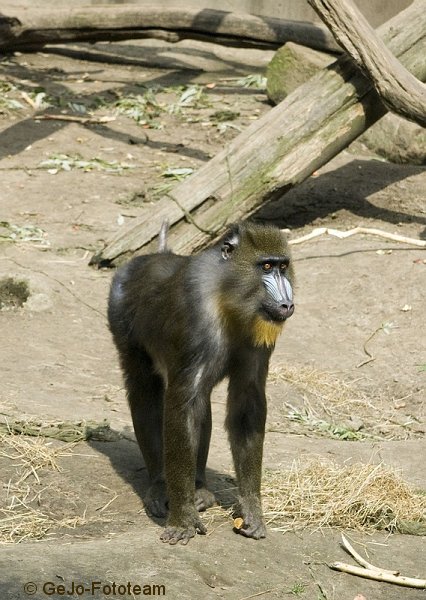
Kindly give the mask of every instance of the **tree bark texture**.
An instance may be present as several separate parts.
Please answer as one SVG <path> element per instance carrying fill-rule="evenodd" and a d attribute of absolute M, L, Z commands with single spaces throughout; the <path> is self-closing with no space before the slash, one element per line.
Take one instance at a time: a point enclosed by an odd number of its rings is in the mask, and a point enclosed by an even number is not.
<path fill-rule="evenodd" d="M 187 38 L 197 39 L 229 45 L 268 48 L 277 48 L 286 42 L 291 41 L 314 48 L 337 52 L 341 50 L 331 34 L 325 26 L 302 22 L 289 21 L 268 17 L 234 13 L 208 9 L 174 8 L 125 5 L 48 9 L 14 9 L 12 14 L 0 14 L 0 49 L 20 49 L 48 44 L 84 41 L 109 41 L 152 37 L 174 42 Z"/>
<path fill-rule="evenodd" d="M 204 246 L 215 236 L 219 235 L 227 224 L 250 214 L 263 202 L 282 195 L 331 159 L 384 114 L 386 110 L 372 84 L 349 59 L 344 56 L 291 93 L 286 99 L 239 135 L 221 152 L 200 168 L 197 172 L 160 199 L 154 209 L 148 209 L 130 225 L 116 235 L 99 255 L 92 257 L 92 264 L 106 265 L 124 260 L 136 251 L 156 251 L 156 237 L 165 218 L 171 223 L 170 246 L 176 252 L 187 253 Z M 422 7 L 415 3 L 379 28 L 377 32 L 402 64 L 420 80 L 426 80 L 426 37 L 425 28 L 426 14 Z M 211 231 L 211 236 L 205 233 L 207 229 Z"/>

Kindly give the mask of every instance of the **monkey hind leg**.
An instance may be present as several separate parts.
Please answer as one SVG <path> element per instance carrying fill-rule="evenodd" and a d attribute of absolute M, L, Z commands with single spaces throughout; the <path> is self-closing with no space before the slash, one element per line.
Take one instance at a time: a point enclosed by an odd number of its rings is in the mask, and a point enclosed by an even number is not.
<path fill-rule="evenodd" d="M 152 515 L 161 518 L 167 515 L 167 499 L 164 472 L 163 443 L 163 421 L 164 383 L 161 377 L 155 372 L 152 361 L 148 354 L 141 347 L 132 347 L 121 354 L 121 362 L 124 374 L 127 393 L 135 434 L 145 462 L 150 481 L 150 486 L 145 496 L 144 501 L 147 512 Z"/>
<path fill-rule="evenodd" d="M 163 480 L 154 481 L 150 486 L 144 498 L 145 509 L 149 515 L 159 518 L 165 518 L 168 513 L 168 501 L 165 482 L 163 478 Z"/>
<path fill-rule="evenodd" d="M 196 475 L 195 490 L 195 507 L 200 512 L 204 511 L 214 505 L 216 501 L 214 494 L 207 489 L 206 476 L 205 472 L 211 436 L 212 423 L 211 406 L 209 400 L 205 400 L 205 413 L 202 420 L 199 432 Z"/>
<path fill-rule="evenodd" d="M 204 486 L 195 489 L 195 506 L 198 511 L 202 512 L 211 507 L 215 504 L 216 500 L 214 494 Z"/>

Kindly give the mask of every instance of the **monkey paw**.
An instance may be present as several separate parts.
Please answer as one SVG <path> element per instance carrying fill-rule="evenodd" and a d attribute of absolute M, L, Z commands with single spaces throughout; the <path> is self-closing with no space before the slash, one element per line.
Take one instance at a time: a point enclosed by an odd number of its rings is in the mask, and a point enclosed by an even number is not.
<path fill-rule="evenodd" d="M 160 537 L 160 539 L 164 542 L 174 545 L 180 542 L 185 546 L 193 536 L 194 537 L 197 533 L 202 534 L 206 534 L 207 530 L 201 521 L 198 516 L 191 519 L 184 519 L 184 522 L 180 525 L 176 526 L 172 525 L 167 526 Z"/>
<path fill-rule="evenodd" d="M 166 517 L 168 510 L 168 502 L 166 493 L 165 482 L 158 482 L 153 484 L 152 484 L 148 490 L 144 500 L 145 507 L 148 514 L 158 518 L 162 518 Z"/>
<path fill-rule="evenodd" d="M 216 501 L 214 494 L 204 487 L 202 487 L 195 490 L 195 505 L 196 509 L 200 512 L 204 511 L 214 505 Z"/>
<path fill-rule="evenodd" d="M 242 527 L 237 530 L 241 535 L 255 539 L 260 539 L 266 537 L 266 527 L 262 519 L 258 520 L 254 520 L 250 523 L 244 520 Z"/>
<path fill-rule="evenodd" d="M 240 502 L 240 509 L 236 516 L 241 516 L 243 522 L 241 526 L 235 528 L 235 531 L 246 537 L 257 539 L 266 538 L 266 527 L 264 522 L 260 505 L 257 501 L 253 503 L 251 502 L 247 502 L 241 499 Z"/>

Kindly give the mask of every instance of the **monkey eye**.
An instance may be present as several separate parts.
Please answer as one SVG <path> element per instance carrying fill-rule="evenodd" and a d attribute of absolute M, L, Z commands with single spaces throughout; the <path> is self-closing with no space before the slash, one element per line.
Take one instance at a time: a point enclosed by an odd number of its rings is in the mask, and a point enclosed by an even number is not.
<path fill-rule="evenodd" d="M 285 272 L 286 268 L 287 270 L 288 264 L 284 262 L 283 262 L 281 263 L 280 263 L 279 267 L 280 271 Z"/>
<path fill-rule="evenodd" d="M 265 262 L 264 264 L 263 262 L 262 268 L 265 272 L 269 272 L 271 271 L 273 267 L 271 263 L 267 262 Z"/>

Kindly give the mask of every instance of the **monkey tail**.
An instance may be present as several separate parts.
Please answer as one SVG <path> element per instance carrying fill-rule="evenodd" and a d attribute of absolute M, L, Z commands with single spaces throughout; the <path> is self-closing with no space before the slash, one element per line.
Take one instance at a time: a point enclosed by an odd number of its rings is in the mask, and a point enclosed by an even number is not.
<path fill-rule="evenodd" d="M 162 224 L 159 234 L 159 246 L 158 250 L 161 254 L 162 253 L 168 252 L 167 240 L 167 236 L 169 229 L 169 223 L 167 219 L 165 219 Z"/>

